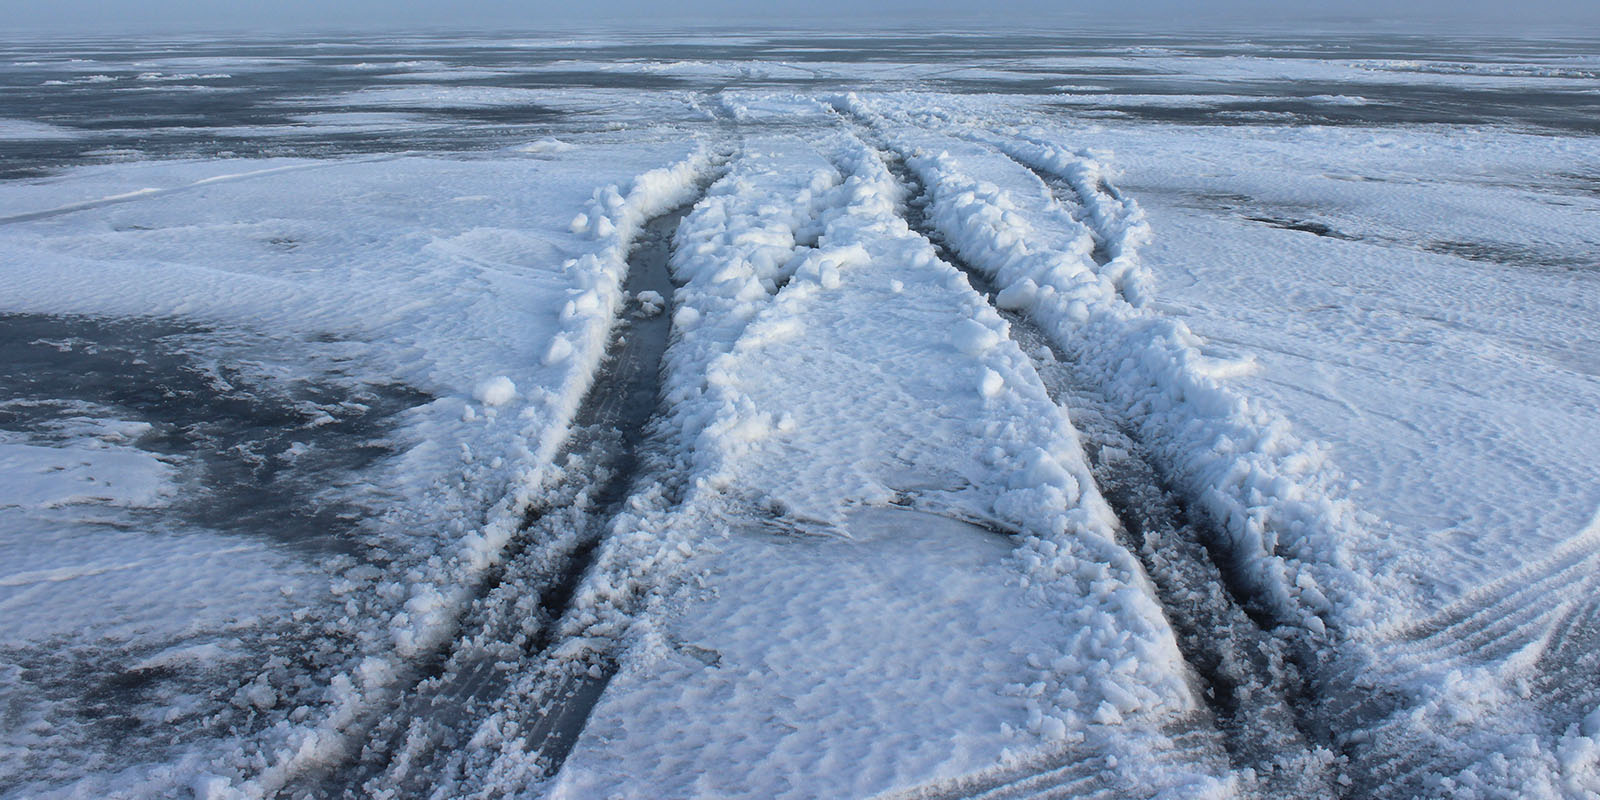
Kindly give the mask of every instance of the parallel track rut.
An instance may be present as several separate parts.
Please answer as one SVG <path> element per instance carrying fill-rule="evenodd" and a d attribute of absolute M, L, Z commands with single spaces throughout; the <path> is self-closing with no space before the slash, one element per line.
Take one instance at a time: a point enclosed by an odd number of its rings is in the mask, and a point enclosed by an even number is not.
<path fill-rule="evenodd" d="M 1277 633 L 1218 547 L 1227 539 L 1170 484 L 1134 422 L 1030 317 L 996 306 L 997 286 L 948 248 L 927 214 L 923 184 L 870 121 L 839 110 L 840 120 L 876 151 L 910 197 L 900 210 L 910 230 L 928 240 L 1010 324 L 1012 338 L 1028 356 L 1052 400 L 1073 418 L 1097 484 L 1120 521 L 1119 541 L 1142 563 L 1206 707 L 1176 724 L 1156 758 L 1231 767 L 1247 795 L 1277 798 L 1398 797 L 1421 792 L 1429 775 L 1457 767 L 1449 757 L 1383 750 L 1339 736 L 1341 731 L 1365 730 L 1396 712 L 1400 699 L 1364 690 L 1348 665 L 1330 669 Z M 352 797 L 380 788 L 418 794 L 472 779 L 464 751 L 475 730 L 519 674 L 534 687 L 520 706 L 521 745 L 545 777 L 559 769 L 618 666 L 609 658 L 552 667 L 553 635 L 616 515 L 647 473 L 670 469 L 671 459 L 648 439 L 670 323 L 665 317 L 622 324 L 577 419 L 565 457 L 571 469 L 559 502 L 529 513 L 519 545 L 486 583 L 451 651 L 439 653 L 393 716 L 371 739 L 360 763 L 320 787 Z M 1554 612 L 1533 602 L 1542 593 L 1593 569 L 1593 553 L 1574 547 L 1552 558 L 1521 581 L 1502 582 L 1403 634 L 1402 658 L 1385 668 L 1396 675 L 1435 661 L 1491 662 L 1543 641 L 1530 677 L 1551 697 L 1545 708 L 1593 700 L 1596 689 L 1570 673 L 1600 662 L 1590 646 L 1600 638 L 1600 601 L 1571 598 Z M 1077 746 L 886 795 L 883 800 L 952 800 L 1124 796 L 1115 761 L 1093 747 Z M 631 256 L 627 290 L 673 294 L 666 266 L 671 232 L 694 205 L 653 219 L 643 245 Z M 1109 263 L 1108 236 L 1085 210 L 1090 200 L 1065 178 L 1008 153 L 1093 237 L 1095 263 Z M 1114 188 L 1103 184 L 1093 190 L 1121 199 Z M 1343 773 L 1351 764 L 1361 773 L 1353 783 Z"/>
<path fill-rule="evenodd" d="M 1104 496 L 1122 522 L 1122 543 L 1138 558 L 1152 580 L 1184 656 L 1203 684 L 1201 691 L 1219 742 L 1233 766 L 1254 771 L 1257 790 L 1266 797 L 1339 797 L 1343 789 L 1317 751 L 1301 717 L 1310 706 L 1310 691 L 1284 644 L 1250 614 L 1205 544 L 1204 516 L 1190 512 L 1182 498 L 1166 484 L 1147 447 L 1096 386 L 1071 365 L 1070 359 L 1025 315 L 995 307 L 1011 326 L 1012 336 L 1032 360 L 1052 400 L 1068 411 L 1083 438 L 1091 468 Z M 925 190 L 899 154 L 881 144 L 874 146 L 910 196 L 903 213 L 910 228 L 931 242 L 943 259 L 963 272 L 971 284 L 993 304 L 997 289 L 987 277 L 950 251 L 925 215 Z M 1041 792 L 999 796 L 1052 796 Z M 871 128 L 861 132 L 870 142 Z"/>

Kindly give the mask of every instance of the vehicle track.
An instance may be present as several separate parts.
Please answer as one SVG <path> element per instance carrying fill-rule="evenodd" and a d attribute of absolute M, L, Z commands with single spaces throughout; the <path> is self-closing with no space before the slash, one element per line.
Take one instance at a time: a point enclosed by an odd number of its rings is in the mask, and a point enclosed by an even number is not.
<path fill-rule="evenodd" d="M 671 315 L 663 310 L 637 314 L 620 333 L 617 356 L 603 370 L 595 385 L 613 387 L 580 410 L 577 422 L 582 430 L 598 432 L 596 438 L 611 439 L 610 462 L 600 469 L 604 477 L 584 498 L 595 533 L 584 540 L 558 582 L 540 598 L 540 616 L 548 622 L 528 640 L 525 649 L 539 667 L 550 661 L 550 649 L 556 645 L 557 622 L 569 611 L 575 592 L 594 563 L 601 543 L 627 500 L 639 488 L 654 481 L 671 464 L 664 443 L 652 436 L 651 422 L 658 418 L 663 361 L 671 333 Z M 537 715 L 523 721 L 522 736 L 527 751 L 537 753 L 545 775 L 553 774 L 561 766 L 618 665 L 608 656 L 582 669 L 556 669 L 533 705 Z M 630 271 L 624 287 L 631 297 L 650 290 L 659 294 L 670 309 L 675 287 L 669 268 L 674 232 L 703 196 L 704 190 L 693 201 L 648 223 L 646 235 L 630 257 Z"/>
<path fill-rule="evenodd" d="M 1228 579 L 1204 543 L 1215 536 L 1204 528 L 1205 516 L 1194 513 L 1163 479 L 1152 454 L 1099 389 L 1024 314 L 995 307 L 1009 323 L 1013 338 L 1031 359 L 1052 400 L 1069 413 L 1084 442 L 1092 474 L 1121 523 L 1122 544 L 1140 560 L 1177 635 L 1181 651 L 1203 685 L 1200 691 L 1232 765 L 1255 773 L 1255 790 L 1269 797 L 1336 797 L 1342 788 L 1304 728 L 1301 716 L 1311 694 L 1283 641 L 1266 630 L 1267 622 L 1252 617 L 1238 598 L 1236 582 Z M 988 278 L 953 253 L 927 219 L 925 190 L 899 153 L 885 146 L 874 145 L 909 196 L 903 212 L 909 226 L 932 243 L 943 259 L 963 272 L 973 286 L 993 304 L 997 290 Z M 995 796 L 1054 796 L 1047 793 L 1008 794 Z"/>
<path fill-rule="evenodd" d="M 562 649 L 525 670 L 498 712 L 500 752 L 489 756 L 465 754 L 452 759 L 460 768 L 448 778 L 466 790 L 486 784 L 498 787 L 519 786 L 531 791 L 560 770 L 605 688 L 621 666 L 613 632 L 596 632 L 596 606 L 588 603 L 558 623 L 563 640 L 548 643 Z M 629 550 L 628 537 L 678 511 L 688 490 L 684 422 L 664 408 L 644 426 L 648 434 L 638 450 L 638 480 L 631 490 L 618 496 L 619 511 L 608 523 L 621 546 L 600 540 L 591 574 L 569 587 L 593 597 L 586 587 L 600 586 L 602 617 L 615 622 L 615 614 L 640 614 L 638 607 L 615 608 L 607 602 L 645 602 L 651 590 L 638 577 L 615 574 L 619 568 L 627 572 L 638 557 L 659 564 L 655 555 Z M 742 281 L 703 276 L 663 255 L 675 292 L 657 289 L 665 296 L 677 295 L 673 309 L 697 312 L 705 321 L 689 329 L 698 333 L 672 338 L 674 349 L 664 354 L 661 368 L 669 379 L 675 371 L 698 375 L 715 356 L 702 351 L 706 329 L 721 327 L 716 335 L 731 343 L 750 320 L 742 313 L 725 314 L 719 302 L 730 299 L 729 291 L 749 302 L 748 289 L 765 293 L 767 303 L 782 295 L 787 276 L 768 284 L 749 275 Z M 687 211 L 726 221 L 725 213 L 767 215 L 768 208 L 730 211 L 721 205 L 716 180 Z M 679 226 L 672 251 L 700 252 L 704 230 L 693 227 L 696 217 L 691 215 L 688 228 Z M 795 238 L 796 253 L 815 247 L 814 235 Z M 658 570 L 649 580 L 669 580 Z M 599 622 L 598 629 L 609 628 L 610 622 Z M 717 286 L 707 295 L 708 282 Z"/>
<path fill-rule="evenodd" d="M 1010 159 L 1031 171 L 1050 191 L 1060 205 L 1067 210 L 1071 217 L 1084 225 L 1089 230 L 1094 242 L 1090 256 L 1096 264 L 1103 267 L 1112 260 L 1106 235 L 1093 224 L 1092 217 L 1086 210 L 1081 192 L 1063 177 L 1056 175 L 1008 154 Z M 1099 186 L 1109 197 L 1121 197 L 1108 183 L 1103 182 Z"/>
<path fill-rule="evenodd" d="M 1466 736 L 1430 698 L 1457 675 L 1495 673 L 1492 682 L 1531 699 L 1501 713 L 1522 717 L 1529 735 L 1538 730 L 1559 731 L 1584 722 L 1600 696 L 1600 650 L 1600 601 L 1594 601 L 1600 557 L 1593 551 L 1600 529 L 1599 519 L 1547 559 L 1471 594 L 1395 636 L 1361 644 L 1344 653 L 1318 654 L 1291 638 L 1283 640 L 1282 656 L 1299 670 L 1291 707 L 1304 738 L 1342 761 L 1332 791 L 1344 797 L 1408 798 L 1434 796 L 1445 790 L 1437 781 L 1479 768 L 1486 752 L 1497 753 L 1512 746 L 1505 741 L 1465 747 L 1455 737 Z M 1004 146 L 991 144 L 1044 181 L 1059 202 L 1087 204 L 1084 181 L 1072 181 Z M 1102 181 L 1091 190 L 1120 201 L 1115 189 Z M 1232 564 L 1226 553 L 1213 553 L 1215 564 Z M 1239 586 L 1234 591 L 1248 606 L 1250 593 Z M 1257 615 L 1266 629 L 1270 618 Z M 1418 693 L 1408 687 L 1429 686 Z"/>
<path fill-rule="evenodd" d="M 1525 709 L 1506 707 L 1506 716 L 1530 711 L 1545 719 L 1536 726 L 1554 732 L 1594 725 L 1588 717 L 1600 703 L 1600 549 L 1600 513 L 1589 525 L 1546 558 L 1461 597 L 1431 617 L 1402 630 L 1389 648 L 1379 676 L 1390 687 L 1418 681 L 1437 686 L 1444 674 L 1470 675 L 1487 668 L 1499 682 L 1515 682 L 1523 687 L 1518 693 L 1529 702 Z M 1385 707 L 1365 702 L 1327 710 L 1346 730 L 1380 729 L 1378 736 L 1364 736 L 1349 746 L 1357 766 L 1356 790 L 1370 797 L 1419 797 L 1439 792 L 1437 779 L 1458 773 L 1485 757 L 1475 748 L 1458 748 L 1426 738 L 1445 736 L 1427 726 L 1411 731 L 1404 716 L 1389 716 L 1400 703 L 1398 697 Z M 1357 681 L 1358 675 L 1344 675 L 1345 682 Z M 1448 720 L 1437 727 L 1448 731 Z"/>
<path fill-rule="evenodd" d="M 644 312 L 631 303 L 608 344 L 606 357 L 574 419 L 573 435 L 558 460 L 566 469 L 551 503 L 529 509 L 516 541 L 500 566 L 490 572 L 461 625 L 462 634 L 424 668 L 423 676 L 372 734 L 358 762 L 324 782 L 322 794 L 355 797 L 383 791 L 410 797 L 425 795 L 460 764 L 459 752 L 518 675 L 540 669 L 552 645 L 556 624 L 568 607 L 614 517 L 642 477 L 649 423 L 656 411 L 661 362 L 670 333 L 670 315 Z M 545 718 L 533 722 L 528 739 L 556 767 L 570 748 L 611 673 L 556 686 L 547 698 Z M 629 257 L 629 271 L 623 287 L 630 297 L 649 290 L 670 299 L 673 288 L 666 266 L 673 232 L 694 203 L 651 219 Z"/>

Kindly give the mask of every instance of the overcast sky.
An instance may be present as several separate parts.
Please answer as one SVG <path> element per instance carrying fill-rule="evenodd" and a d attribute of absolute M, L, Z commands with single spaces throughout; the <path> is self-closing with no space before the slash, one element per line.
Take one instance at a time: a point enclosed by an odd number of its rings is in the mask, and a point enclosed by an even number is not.
<path fill-rule="evenodd" d="M 919 28 L 980 26 L 993 28 L 1090 27 L 1172 30 L 1198 27 L 1236 29 L 1266 26 L 1307 31 L 1368 25 L 1391 29 L 1463 29 L 1491 33 L 1544 29 L 1581 37 L 1600 34 L 1600 0 L 1188 0 L 886 0 L 788 0 L 781 2 L 755 0 L 335 0 L 0 0 L 4 30 L 40 29 L 90 33 L 215 30 L 220 31 L 479 29 L 533 30 L 578 27 L 673 28 L 732 25 L 821 28 L 842 30 L 879 29 L 898 22 Z"/>

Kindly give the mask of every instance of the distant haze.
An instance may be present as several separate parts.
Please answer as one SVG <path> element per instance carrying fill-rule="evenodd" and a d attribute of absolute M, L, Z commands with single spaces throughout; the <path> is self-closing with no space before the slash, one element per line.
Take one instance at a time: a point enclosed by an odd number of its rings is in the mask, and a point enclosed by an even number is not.
<path fill-rule="evenodd" d="M 0 0 L 1 36 L 12 31 L 38 30 L 99 34 L 195 31 L 262 32 L 322 30 L 536 30 L 579 27 L 639 30 L 698 27 L 797 28 L 846 32 L 903 27 L 916 30 L 1029 29 L 1152 31 L 1269 29 L 1277 32 L 1314 34 L 1320 31 L 1449 31 L 1493 34 L 1544 30 L 1569 36 L 1596 36 L 1600 28 L 1600 0 L 1524 0 L 1520 2 L 1477 0 L 1357 0 L 1329 4 L 1326 0 L 1100 0 L 1091 3 L 1074 0 L 893 0 L 884 3 L 855 0 L 792 0 L 768 3 L 721 0 L 405 0 Z"/>

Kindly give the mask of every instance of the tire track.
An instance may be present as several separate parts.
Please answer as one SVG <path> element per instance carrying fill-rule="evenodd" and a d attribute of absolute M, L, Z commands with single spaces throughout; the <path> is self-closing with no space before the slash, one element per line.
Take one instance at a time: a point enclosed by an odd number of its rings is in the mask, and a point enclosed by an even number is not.
<path fill-rule="evenodd" d="M 585 403 L 576 424 L 596 440 L 608 462 L 596 466 L 600 480 L 581 502 L 594 533 L 581 542 L 556 584 L 541 597 L 538 610 L 545 623 L 529 639 L 523 648 L 550 677 L 537 692 L 533 718 L 522 720 L 523 746 L 536 756 L 545 776 L 554 774 L 570 752 L 602 693 L 620 665 L 610 656 L 578 669 L 557 665 L 552 649 L 558 646 L 559 623 L 569 610 L 580 584 L 595 565 L 601 544 L 629 499 L 646 487 L 666 490 L 668 507 L 677 503 L 673 480 L 665 473 L 672 468 L 667 446 L 652 423 L 660 418 L 663 360 L 671 335 L 671 316 L 661 309 L 641 309 L 619 335 L 618 354 L 603 369 L 596 383 L 607 387 L 592 405 Z M 630 256 L 630 272 L 624 289 L 632 296 L 654 291 L 670 309 L 676 286 L 669 269 L 674 233 L 705 194 L 704 189 L 693 201 L 650 222 L 644 243 Z"/>
<path fill-rule="evenodd" d="M 670 316 L 630 303 L 630 314 L 615 327 L 605 358 L 573 421 L 573 434 L 559 459 L 565 469 L 551 502 L 530 509 L 502 565 L 488 573 L 461 626 L 462 634 L 423 668 L 423 676 L 371 735 L 358 763 L 323 783 L 324 794 L 354 797 L 383 792 L 424 796 L 460 763 L 458 754 L 518 674 L 539 669 L 549 656 L 557 626 L 615 517 L 635 486 L 644 479 L 649 419 L 656 413 L 661 361 L 670 333 Z M 670 299 L 673 287 L 666 268 L 672 234 L 694 201 L 649 221 L 631 253 L 624 289 L 630 297 L 649 290 Z M 558 765 L 610 676 L 606 672 L 594 679 L 551 691 L 547 717 L 533 726 L 545 750 Z"/>
<path fill-rule="evenodd" d="M 1025 798 L 1068 797 L 1078 800 L 1110 799 L 1123 796 L 1105 778 L 1114 771 L 1103 756 L 1082 748 L 1071 748 L 1025 759 L 1018 763 L 915 788 L 907 791 L 878 796 L 875 800 L 1021 800 Z"/>
<path fill-rule="evenodd" d="M 1013 763 L 901 791 L 879 795 L 873 800 L 1122 800 L 1149 795 L 1150 787 L 1136 784 L 1119 771 L 1120 762 L 1115 754 L 1093 746 L 1072 746 L 1025 755 Z M 1169 744 L 1154 747 L 1170 759 L 1182 763 L 1202 762 L 1215 756 L 1215 732 L 1204 725 L 1182 724 L 1163 731 L 1169 738 Z"/>
<path fill-rule="evenodd" d="M 1094 243 L 1090 256 L 1097 266 L 1106 267 L 1112 260 L 1106 234 L 1094 222 L 1085 205 L 1085 200 L 1080 189 L 1063 177 L 1056 175 L 1006 153 L 1009 158 L 1030 171 L 1049 189 L 1054 197 L 1073 219 L 1086 227 L 1089 231 Z M 1108 197 L 1121 198 L 1108 183 L 1102 181 L 1099 185 Z"/>
<path fill-rule="evenodd" d="M 1080 152 L 1072 163 L 1064 166 L 1059 163 L 1059 154 L 1045 142 L 1027 137 L 1019 139 L 991 136 L 967 135 L 968 140 L 997 152 L 1035 175 L 1072 219 L 1085 227 L 1095 245 L 1090 254 L 1099 274 L 1110 279 L 1125 302 L 1137 307 L 1148 302 L 1153 292 L 1148 272 L 1138 267 L 1137 250 L 1151 235 L 1142 211 L 1108 180 L 1102 165 Z"/>
<path fill-rule="evenodd" d="M 603 532 L 589 540 L 585 569 L 567 571 L 565 580 L 548 595 L 555 599 L 531 610 L 547 622 L 525 640 L 526 666 L 512 669 L 494 707 L 468 741 L 471 746 L 443 753 L 433 781 L 419 786 L 443 795 L 534 792 L 560 770 L 612 679 L 622 667 L 631 626 L 650 614 L 650 596 L 673 583 L 666 550 L 684 556 L 683 542 L 668 533 L 681 513 L 695 514 L 690 476 L 695 475 L 696 424 L 677 415 L 686 385 L 703 372 L 708 331 L 728 322 L 733 328 L 721 330 L 729 343 L 750 320 L 706 296 L 707 280 L 725 291 L 729 287 L 713 275 L 696 279 L 691 265 L 707 244 L 708 225 L 695 223 L 702 218 L 726 221 L 724 180 L 716 180 L 692 203 L 679 210 L 657 235 L 662 247 L 648 265 L 653 284 L 629 283 L 630 292 L 656 291 L 677 316 L 693 320 L 675 335 L 663 315 L 651 377 L 657 383 L 637 396 L 652 413 L 631 427 L 639 433 L 632 463 L 622 476 L 608 469 L 606 479 L 622 488 L 618 491 L 596 490 L 595 495 L 610 503 L 605 512 L 589 515 Z M 761 163 L 762 155 L 756 152 L 729 165 L 726 179 L 739 186 L 741 165 Z M 781 293 L 765 279 L 742 287 L 761 290 L 769 302 Z M 587 497 L 577 505 L 594 509 L 600 502 Z M 618 430 L 602 421 L 589 429 Z M 710 335 L 710 345 L 724 341 L 724 336 Z M 811 245 L 797 239 L 796 248 L 808 249 Z M 597 403 L 600 412 L 616 403 Z M 772 213 L 764 204 L 758 217 Z"/>
<path fill-rule="evenodd" d="M 926 190 L 898 152 L 878 141 L 873 128 L 842 113 L 878 151 L 908 195 L 903 213 L 910 228 L 931 242 L 943 260 L 959 269 L 1010 324 L 1013 338 L 1030 357 L 1052 400 L 1069 413 L 1082 437 L 1096 483 L 1122 523 L 1121 543 L 1137 557 L 1152 581 L 1187 662 L 1200 680 L 1209 718 L 1194 721 L 1201 727 L 1214 725 L 1233 766 L 1255 772 L 1257 790 L 1270 797 L 1339 797 L 1341 786 L 1329 769 L 1330 752 L 1315 745 L 1304 716 L 1312 695 L 1284 642 L 1266 631 L 1270 623 L 1252 617 L 1239 599 L 1240 583 L 1225 574 L 1205 543 L 1217 536 L 1204 528 L 1205 515 L 1193 513 L 1162 477 L 1153 455 L 1106 397 L 1034 323 L 1019 312 L 998 308 L 994 283 L 951 251 L 926 216 Z M 1046 796 L 1032 793 L 994 795 L 998 797 Z"/>
<path fill-rule="evenodd" d="M 1493 696 L 1504 727 L 1555 737 L 1563 730 L 1594 737 L 1600 730 L 1600 630 L 1600 513 L 1587 527 L 1546 558 L 1471 592 L 1427 619 L 1399 631 L 1379 676 L 1385 685 L 1420 687 L 1388 708 L 1329 708 L 1349 730 L 1373 731 L 1352 744 L 1353 760 L 1361 766 L 1358 789 L 1376 797 L 1413 797 L 1438 791 L 1439 780 L 1470 770 L 1517 744 L 1508 740 L 1516 735 L 1483 740 L 1478 747 L 1459 747 L 1455 736 L 1477 734 L 1441 713 L 1441 696 L 1451 693 L 1450 684 L 1458 681 Z"/>

